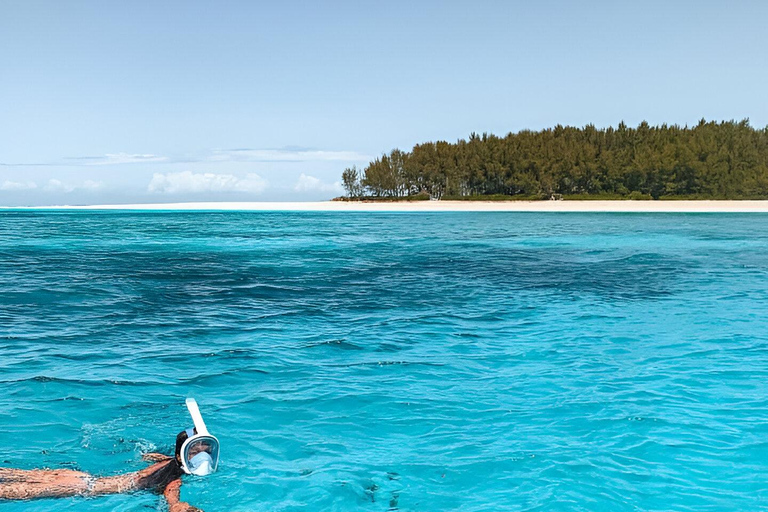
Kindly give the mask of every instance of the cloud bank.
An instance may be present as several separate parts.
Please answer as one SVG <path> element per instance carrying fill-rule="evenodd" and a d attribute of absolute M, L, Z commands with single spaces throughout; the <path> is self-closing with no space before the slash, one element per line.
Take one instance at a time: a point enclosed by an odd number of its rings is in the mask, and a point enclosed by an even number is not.
<path fill-rule="evenodd" d="M 257 147 L 203 148 L 191 152 L 165 153 L 161 151 L 92 153 L 72 154 L 38 164 L 0 164 L 0 205 L 94 204 L 135 202 L 220 201 L 279 200 L 322 200 L 341 195 L 344 191 L 339 181 L 341 169 L 371 158 L 358 152 L 327 150 L 295 146 L 262 149 Z"/>
<path fill-rule="evenodd" d="M 242 178 L 231 174 L 201 173 L 193 173 L 189 171 L 170 173 L 155 173 L 146 189 L 151 193 L 170 194 L 216 192 L 235 192 L 259 194 L 268 187 L 268 182 L 257 174 L 251 173 Z"/>

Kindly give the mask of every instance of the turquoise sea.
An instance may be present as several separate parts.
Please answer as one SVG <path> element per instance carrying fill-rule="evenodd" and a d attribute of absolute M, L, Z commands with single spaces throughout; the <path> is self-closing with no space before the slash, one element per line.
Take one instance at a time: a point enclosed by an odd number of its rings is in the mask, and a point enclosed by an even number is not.
<path fill-rule="evenodd" d="M 142 468 L 143 451 L 171 451 L 176 432 L 191 425 L 183 399 L 195 396 L 210 429 L 223 443 L 219 472 L 209 477 L 186 477 L 181 497 L 206 511 L 661 511 L 754 510 L 768 507 L 768 215 L 728 214 L 125 212 L 6 211 L 0 221 L 0 466 L 74 468 L 102 475 Z M 0 503 L 0 511 L 128 511 L 165 510 L 157 495 L 135 495 Z"/>

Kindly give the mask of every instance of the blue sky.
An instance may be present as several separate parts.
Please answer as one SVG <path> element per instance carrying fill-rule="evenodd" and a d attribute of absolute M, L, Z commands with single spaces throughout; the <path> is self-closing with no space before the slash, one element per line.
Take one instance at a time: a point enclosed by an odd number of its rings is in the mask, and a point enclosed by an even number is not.
<path fill-rule="evenodd" d="M 314 200 L 337 196 L 340 172 L 350 164 L 364 165 L 370 158 L 396 147 L 407 149 L 424 140 L 457 140 L 474 131 L 500 134 L 561 124 L 603 126 L 638 122 L 691 124 L 703 117 L 716 120 L 749 118 L 755 127 L 768 125 L 765 85 L 768 81 L 768 2 L 652 2 L 500 1 L 200 2 L 0 0 L 0 205 L 156 202 L 199 200 Z"/>

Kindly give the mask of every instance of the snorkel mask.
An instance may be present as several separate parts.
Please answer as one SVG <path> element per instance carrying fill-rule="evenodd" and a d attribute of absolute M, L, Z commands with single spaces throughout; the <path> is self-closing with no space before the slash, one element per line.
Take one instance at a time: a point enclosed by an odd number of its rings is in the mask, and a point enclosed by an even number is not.
<path fill-rule="evenodd" d="M 216 437 L 210 434 L 207 429 L 200 413 L 197 402 L 194 398 L 186 398 L 186 405 L 194 423 L 194 428 L 187 429 L 187 438 L 182 445 L 180 452 L 181 468 L 185 473 L 200 476 L 205 476 L 217 470 L 219 455 L 219 442 Z"/>

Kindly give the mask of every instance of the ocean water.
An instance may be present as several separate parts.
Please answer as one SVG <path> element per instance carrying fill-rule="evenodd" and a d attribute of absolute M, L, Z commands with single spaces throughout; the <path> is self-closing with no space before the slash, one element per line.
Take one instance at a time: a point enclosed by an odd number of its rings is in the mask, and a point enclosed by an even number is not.
<path fill-rule="evenodd" d="M 219 473 L 206 478 L 186 477 L 181 497 L 206 511 L 515 511 L 756 510 L 768 505 L 768 214 L 710 214 L 440 213 L 0 212 L 0 466 L 74 468 L 102 475 L 143 468 L 143 451 L 171 452 L 176 432 L 191 425 L 182 401 L 196 396 L 209 428 L 223 443 Z M 163 511 L 162 500 L 151 493 L 118 496 L 0 503 L 0 511 Z"/>

